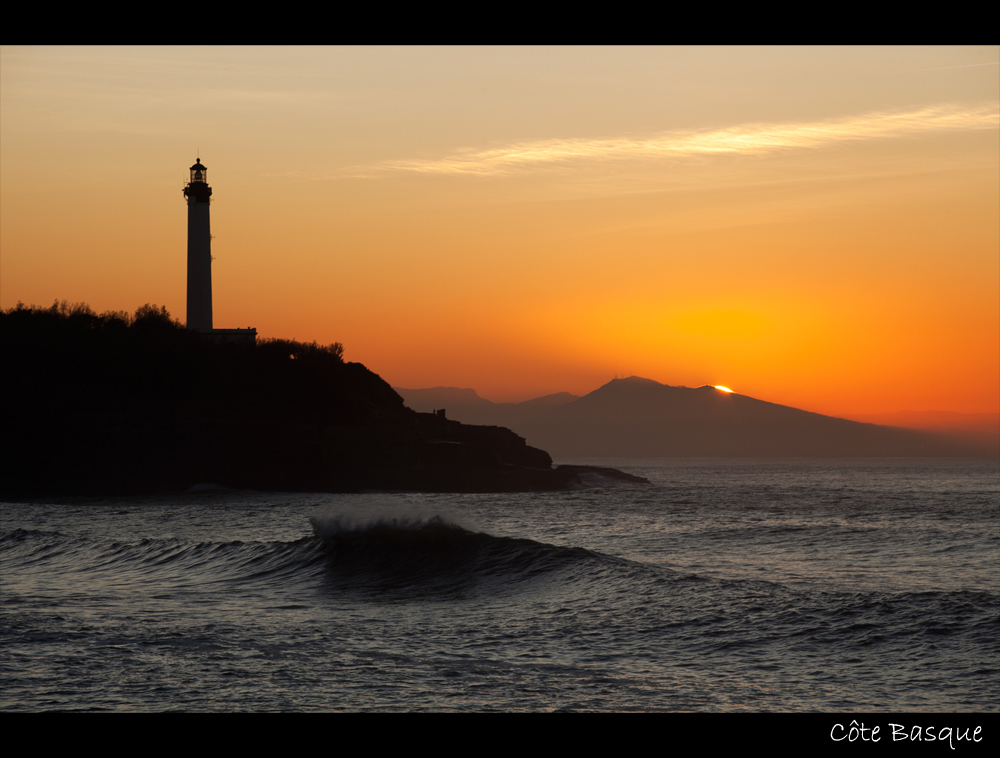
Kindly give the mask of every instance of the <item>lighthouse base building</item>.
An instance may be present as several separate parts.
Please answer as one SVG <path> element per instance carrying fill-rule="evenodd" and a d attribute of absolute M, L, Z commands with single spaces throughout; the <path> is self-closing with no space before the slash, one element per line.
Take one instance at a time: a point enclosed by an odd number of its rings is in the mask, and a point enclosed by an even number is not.
<path fill-rule="evenodd" d="M 256 329 L 214 329 L 213 324 L 211 266 L 212 259 L 211 248 L 210 216 L 209 212 L 212 190 L 207 181 L 207 169 L 198 158 L 190 170 L 190 180 L 183 190 L 188 206 L 187 277 L 186 328 L 203 334 L 213 341 L 222 342 L 256 343 Z"/>

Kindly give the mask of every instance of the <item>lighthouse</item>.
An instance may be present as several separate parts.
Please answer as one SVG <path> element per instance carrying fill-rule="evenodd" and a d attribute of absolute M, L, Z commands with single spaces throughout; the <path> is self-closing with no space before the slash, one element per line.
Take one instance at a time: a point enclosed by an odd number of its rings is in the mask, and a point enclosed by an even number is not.
<path fill-rule="evenodd" d="M 256 328 L 217 329 L 213 327 L 213 309 L 211 264 L 212 260 L 209 209 L 212 190 L 207 181 L 207 169 L 198 158 L 190 170 L 190 180 L 183 190 L 188 207 L 187 266 L 187 329 L 201 333 L 206 339 L 219 343 L 256 344 Z"/>
<path fill-rule="evenodd" d="M 213 328 L 211 263 L 211 241 L 209 211 L 212 190 L 207 181 L 207 169 L 198 158 L 190 170 L 190 180 L 183 190 L 188 206 L 187 262 L 187 301 L 186 324 L 188 329 L 206 332 L 211 332 Z"/>

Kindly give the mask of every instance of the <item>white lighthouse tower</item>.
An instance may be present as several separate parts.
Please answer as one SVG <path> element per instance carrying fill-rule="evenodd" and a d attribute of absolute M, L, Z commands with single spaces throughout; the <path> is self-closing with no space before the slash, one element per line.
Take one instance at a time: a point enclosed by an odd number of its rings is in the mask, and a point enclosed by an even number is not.
<path fill-rule="evenodd" d="M 188 206 L 187 275 L 187 301 L 186 324 L 188 329 L 211 332 L 213 328 L 211 263 L 211 241 L 209 211 L 212 190 L 207 181 L 207 168 L 201 164 L 200 157 L 190 169 L 190 180 L 183 190 Z"/>
<path fill-rule="evenodd" d="M 252 344 L 256 341 L 256 329 L 251 327 L 244 329 L 217 329 L 213 327 L 213 310 L 211 264 L 212 260 L 209 209 L 212 190 L 207 181 L 207 169 L 198 158 L 190 170 L 190 180 L 183 190 L 188 206 L 187 277 L 187 329 L 199 332 L 214 342 Z"/>

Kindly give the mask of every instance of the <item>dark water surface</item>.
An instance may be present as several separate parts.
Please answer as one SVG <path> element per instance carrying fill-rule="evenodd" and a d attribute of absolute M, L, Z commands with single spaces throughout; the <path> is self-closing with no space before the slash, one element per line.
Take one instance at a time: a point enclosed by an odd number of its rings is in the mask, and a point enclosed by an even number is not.
<path fill-rule="evenodd" d="M 1000 702 L 1000 466 L 995 460 L 739 460 L 595 461 L 648 477 L 654 485 L 599 486 L 574 492 L 491 495 L 200 493 L 164 497 L 0 504 L 0 710 L 241 711 L 255 710 L 494 711 L 605 710 L 678 711 L 998 711 Z"/>

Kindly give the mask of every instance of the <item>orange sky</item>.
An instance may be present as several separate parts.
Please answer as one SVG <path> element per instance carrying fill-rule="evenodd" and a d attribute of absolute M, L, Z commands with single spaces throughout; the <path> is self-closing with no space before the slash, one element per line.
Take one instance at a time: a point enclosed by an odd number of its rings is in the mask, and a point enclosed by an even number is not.
<path fill-rule="evenodd" d="M 256 327 L 261 336 L 344 343 L 347 359 L 361 361 L 396 387 L 461 386 L 500 402 L 565 390 L 582 395 L 617 375 L 634 374 L 677 385 L 721 384 L 762 399 L 835 415 L 906 410 L 999 411 L 1000 395 L 1000 47 L 788 48 L 199 48 L 1 47 L 0 64 L 0 306 L 85 301 L 97 310 L 131 310 L 148 301 L 185 316 L 186 210 L 181 190 L 197 151 L 212 184 L 214 314 L 216 327 Z"/>

